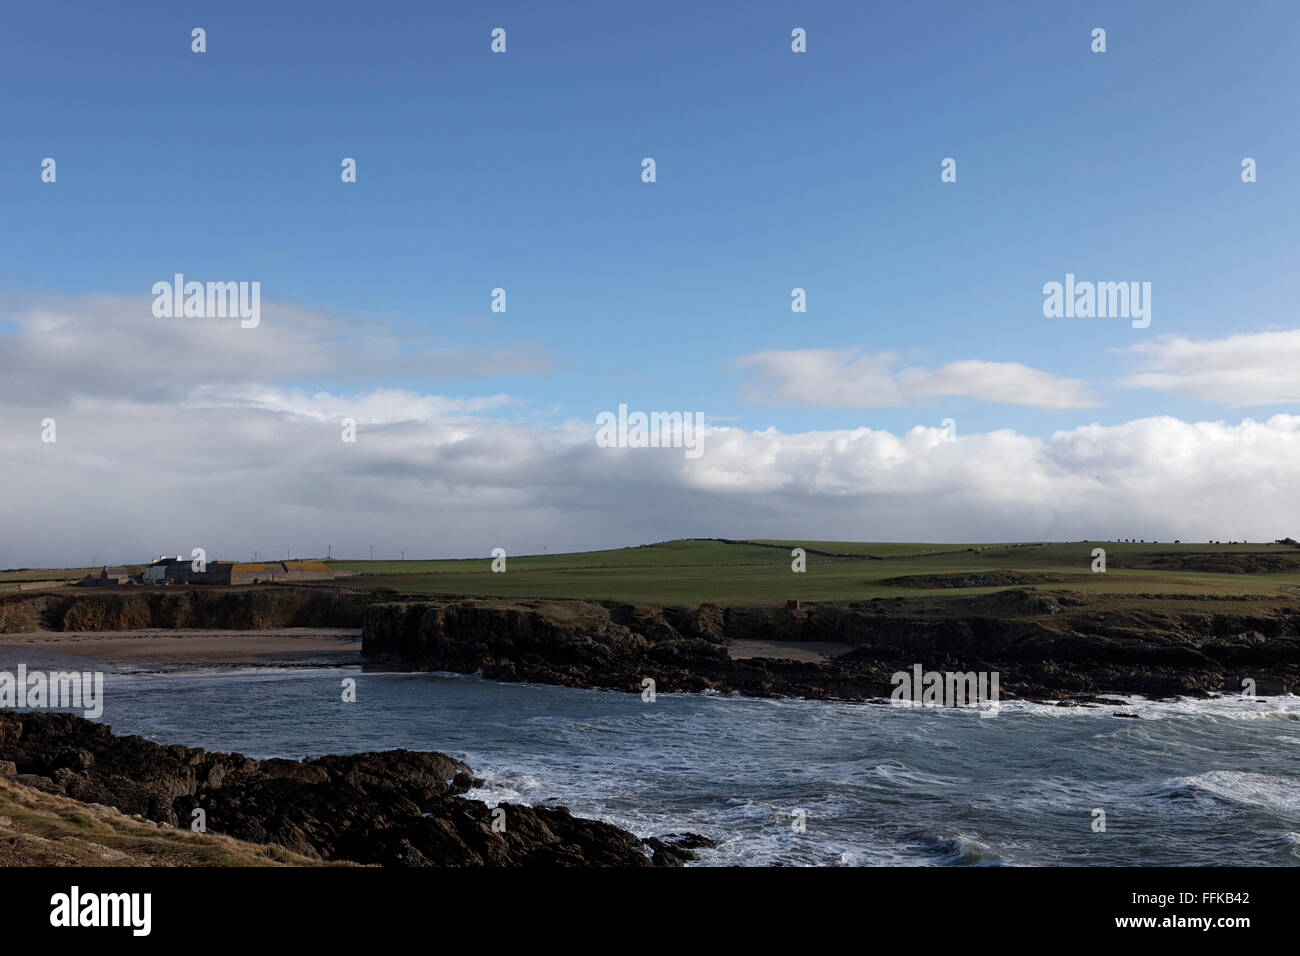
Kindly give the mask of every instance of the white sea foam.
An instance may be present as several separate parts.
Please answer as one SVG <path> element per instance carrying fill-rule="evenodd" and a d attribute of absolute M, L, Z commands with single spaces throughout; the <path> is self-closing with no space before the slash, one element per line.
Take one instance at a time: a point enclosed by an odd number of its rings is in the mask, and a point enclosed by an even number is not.
<path fill-rule="evenodd" d="M 1294 781 L 1280 776 L 1259 773 L 1221 770 L 1175 778 L 1169 785 L 1208 794 L 1220 800 L 1235 804 L 1259 808 L 1275 813 L 1300 818 L 1300 793 L 1296 790 Z"/>
<path fill-rule="evenodd" d="M 1158 719 L 1203 716 L 1225 717 L 1230 719 L 1265 720 L 1279 719 L 1300 720 L 1300 696 L 1288 695 L 1269 697 L 1243 697 L 1239 695 L 1217 695 L 1206 698 L 1177 698 L 1169 700 L 1155 700 L 1137 696 L 1103 695 L 1120 703 L 1060 706 L 1055 704 L 1021 701 L 1001 701 L 998 717 L 987 720 L 991 727 L 999 718 L 1020 715 L 1065 718 L 1093 717 L 1109 718 L 1118 713 L 1131 714 L 1144 719 Z M 974 717 L 978 715 L 959 709 L 930 711 L 930 713 Z"/>

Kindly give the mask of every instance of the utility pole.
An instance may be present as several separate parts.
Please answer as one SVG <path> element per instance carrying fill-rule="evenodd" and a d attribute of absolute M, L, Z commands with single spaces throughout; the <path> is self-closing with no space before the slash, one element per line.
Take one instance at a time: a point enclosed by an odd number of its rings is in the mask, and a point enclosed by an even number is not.
<path fill-rule="evenodd" d="M 327 560 L 330 560 L 332 555 L 332 545 L 327 545 Z"/>

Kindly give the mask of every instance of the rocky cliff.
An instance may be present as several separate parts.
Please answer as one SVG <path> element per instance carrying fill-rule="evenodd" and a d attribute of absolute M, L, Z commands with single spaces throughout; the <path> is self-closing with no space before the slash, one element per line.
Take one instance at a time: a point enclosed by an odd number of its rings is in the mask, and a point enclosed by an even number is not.
<path fill-rule="evenodd" d="M 854 699 L 889 696 L 891 674 L 919 663 L 927 670 L 999 672 L 1002 696 L 1045 700 L 1082 699 L 1102 693 L 1137 693 L 1152 696 L 1193 695 L 1223 690 L 1241 692 L 1243 678 L 1253 680 L 1260 695 L 1300 691 L 1300 608 L 1292 606 L 1267 614 L 1093 612 L 1082 597 L 1066 592 L 1019 588 L 961 600 L 943 617 L 917 617 L 892 611 L 886 602 L 812 605 L 794 609 L 697 607 L 662 608 L 561 600 L 501 601 L 470 599 L 382 603 L 366 610 L 363 627 L 363 659 L 368 666 L 475 673 L 491 678 L 639 691 L 645 678 L 654 679 L 657 691 L 735 691 L 751 695 Z M 831 641 L 853 646 L 848 653 L 823 662 L 732 658 L 727 647 L 739 639 L 784 642 Z"/>
<path fill-rule="evenodd" d="M 380 593 L 304 587 L 264 587 L 252 589 L 137 589 L 107 590 L 71 595 L 39 595 L 7 596 L 0 600 L 0 632 L 51 630 L 58 631 L 104 631 L 161 628 L 197 628 L 252 629 L 323 626 L 334 627 L 360 627 L 366 606 L 384 598 Z"/>

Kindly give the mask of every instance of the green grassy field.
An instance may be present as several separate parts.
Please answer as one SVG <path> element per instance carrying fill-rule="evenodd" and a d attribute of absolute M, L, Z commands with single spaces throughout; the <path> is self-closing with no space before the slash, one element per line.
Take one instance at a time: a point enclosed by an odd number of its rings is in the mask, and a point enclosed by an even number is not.
<path fill-rule="evenodd" d="M 1300 548 L 1278 544 L 1131 543 L 1115 542 L 928 543 L 758 540 L 739 542 L 687 539 L 629 548 L 564 554 L 509 556 L 506 573 L 491 573 L 491 557 L 451 560 L 371 561 L 333 561 L 331 566 L 350 575 L 336 582 L 344 586 L 391 589 L 405 594 L 519 597 L 565 597 L 647 604 L 779 605 L 791 601 L 853 601 L 903 598 L 912 609 L 940 612 L 955 599 L 1021 586 L 1081 592 L 1098 608 L 1175 605 L 1182 599 L 1249 597 L 1262 606 L 1300 600 Z M 98 568 L 0 571 L 0 595 L 15 592 L 17 583 L 54 580 L 73 582 Z M 963 580 L 960 587 L 942 587 L 946 576 L 962 578 L 991 572 L 1001 576 L 987 582 Z M 791 548 L 805 548 L 807 572 L 791 572 Z M 1107 551 L 1107 573 L 1090 571 L 1096 546 Z M 1214 602 L 1199 601 L 1201 610 L 1215 610 Z M 1137 596 L 1153 594 L 1173 596 L 1153 600 Z"/>
<path fill-rule="evenodd" d="M 783 604 L 786 600 L 825 601 L 902 597 L 914 602 L 942 604 L 954 598 L 991 592 L 1022 584 L 1042 589 L 1080 591 L 1103 606 L 1132 606 L 1144 594 L 1187 597 L 1247 595 L 1263 605 L 1300 599 L 1300 549 L 1280 544 L 1213 545 L 1098 542 L 959 544 L 761 541 L 728 543 L 714 540 L 680 540 L 632 548 L 567 554 L 508 557 L 506 573 L 491 573 L 489 558 L 436 561 L 334 561 L 334 568 L 353 574 L 339 583 L 356 586 L 389 588 L 408 594 L 438 595 L 455 594 L 512 597 L 566 597 L 648 604 Z M 984 587 L 937 587 L 945 575 L 963 576 L 986 572 L 1019 573 L 1025 580 L 999 581 Z M 1288 566 L 1283 571 L 1234 573 L 1229 568 L 1261 559 Z M 806 573 L 791 572 L 791 548 L 802 547 L 808 552 Z M 1092 573 L 1093 548 L 1107 550 L 1107 573 Z M 1211 568 L 1187 569 L 1163 567 L 1172 560 L 1209 564 Z M 931 580 L 894 581 L 921 576 Z"/>
<path fill-rule="evenodd" d="M 99 574 L 101 567 L 92 568 L 44 569 L 27 569 L 7 571 L 0 571 L 0 594 L 7 589 L 14 589 L 17 584 L 24 583 L 50 581 L 60 581 L 71 583 L 78 581 L 88 574 Z M 126 566 L 131 573 L 136 574 L 140 573 L 145 565 Z"/>

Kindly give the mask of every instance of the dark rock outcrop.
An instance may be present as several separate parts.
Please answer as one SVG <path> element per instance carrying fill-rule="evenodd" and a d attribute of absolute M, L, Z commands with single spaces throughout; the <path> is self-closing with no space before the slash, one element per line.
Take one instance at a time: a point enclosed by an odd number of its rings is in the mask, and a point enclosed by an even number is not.
<path fill-rule="evenodd" d="M 1200 554 L 1167 554 L 1158 556 L 1149 561 L 1147 566 L 1154 569 L 1241 574 L 1261 574 L 1290 572 L 1300 568 L 1300 556 L 1284 554 L 1265 554 L 1253 553 L 1212 552 Z"/>
<path fill-rule="evenodd" d="M 17 782 L 89 803 L 103 804 L 166 825 L 189 828 L 196 809 L 204 811 L 207 830 L 259 843 L 274 843 L 311 858 L 404 866 L 677 866 L 696 858 L 692 848 L 711 843 L 695 835 L 641 841 L 631 833 L 603 822 L 573 817 L 567 809 L 501 804 L 502 813 L 461 795 L 476 783 L 466 764 L 440 753 L 399 750 L 303 760 L 261 760 L 182 746 L 162 746 L 138 737 L 118 737 L 106 726 L 69 714 L 0 710 L 0 767 L 15 766 Z"/>
<path fill-rule="evenodd" d="M 17 595 L 0 598 L 0 631 L 48 630 L 61 631 L 104 631 L 159 628 L 192 628 L 253 629 L 318 626 L 359 627 L 368 604 L 392 598 L 380 592 L 297 586 L 283 587 L 186 589 L 162 588 L 105 589 L 94 593 Z"/>
<path fill-rule="evenodd" d="M 1044 700 L 1086 700 L 1104 693 L 1131 693 L 1159 697 L 1241 691 L 1244 679 L 1254 680 L 1257 694 L 1276 694 L 1300 690 L 1300 608 L 1283 606 L 1270 615 L 1090 611 L 1078 592 L 1016 588 L 954 600 L 947 615 L 910 616 L 883 602 L 805 604 L 797 608 L 742 607 L 654 608 L 564 600 L 508 601 L 480 599 L 420 600 L 375 605 L 367 611 L 363 627 L 363 660 L 367 666 L 483 674 L 486 678 L 641 691 L 644 678 L 652 679 L 658 692 L 713 690 L 759 696 L 793 696 L 858 700 L 890 695 L 891 675 L 920 663 L 927 671 L 998 672 L 1002 697 Z M 837 642 L 855 649 L 823 662 L 755 658 L 731 659 L 726 646 L 736 640 Z"/>

